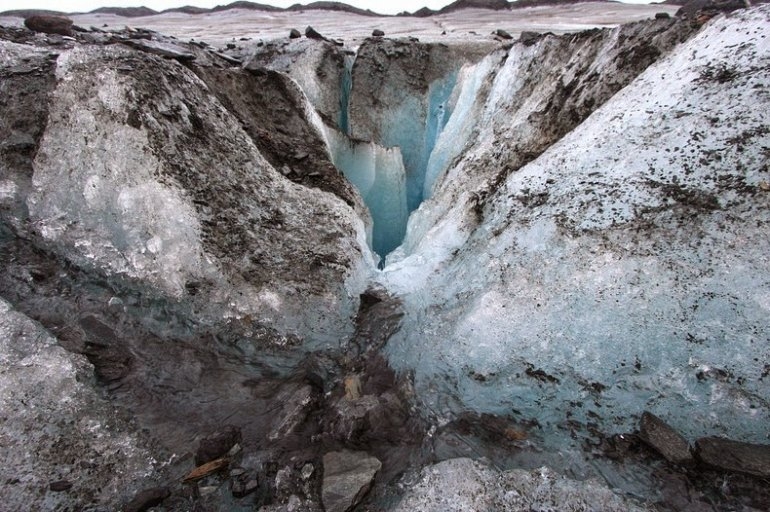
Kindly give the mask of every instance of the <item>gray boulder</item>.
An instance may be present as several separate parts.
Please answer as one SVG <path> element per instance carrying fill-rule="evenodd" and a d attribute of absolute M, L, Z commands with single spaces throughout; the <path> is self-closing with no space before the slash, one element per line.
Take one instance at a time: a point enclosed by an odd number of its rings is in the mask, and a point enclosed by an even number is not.
<path fill-rule="evenodd" d="M 323 458 L 323 470 L 322 499 L 326 512 L 346 512 L 356 505 L 368 491 L 375 476 L 382 466 L 379 460 L 363 452 L 343 451 L 326 453 Z"/>
<path fill-rule="evenodd" d="M 658 417 L 648 412 L 644 412 L 640 422 L 640 429 L 639 438 L 659 453 L 667 460 L 673 463 L 680 464 L 692 461 L 692 456 L 690 452 L 689 444 L 686 439 L 675 430 Z"/>
<path fill-rule="evenodd" d="M 695 454 L 699 460 L 709 466 L 726 471 L 743 473 L 763 478 L 770 478 L 770 445 L 744 443 L 716 437 L 705 437 L 697 440 L 695 444 Z"/>
<path fill-rule="evenodd" d="M 65 16 L 42 15 L 36 15 L 25 18 L 24 25 L 31 30 L 48 34 L 54 34 L 66 36 L 74 36 L 73 25 L 73 21 Z"/>

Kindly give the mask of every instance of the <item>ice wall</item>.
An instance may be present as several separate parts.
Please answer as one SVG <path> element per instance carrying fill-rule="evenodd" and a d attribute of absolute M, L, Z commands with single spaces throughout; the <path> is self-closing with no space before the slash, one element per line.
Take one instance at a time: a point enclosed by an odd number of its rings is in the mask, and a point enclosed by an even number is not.
<path fill-rule="evenodd" d="M 352 69 L 355 62 L 355 54 L 346 54 L 344 58 L 344 65 L 342 77 L 340 83 L 340 108 L 338 121 L 340 130 L 346 134 L 350 134 L 349 113 L 349 109 L 350 97 L 352 89 Z"/>
<path fill-rule="evenodd" d="M 406 177 L 400 148 L 385 148 L 371 142 L 355 141 L 339 131 L 326 127 L 326 136 L 334 163 L 359 191 L 370 211 L 373 222 L 371 242 L 372 249 L 383 258 L 402 242 L 404 236 L 408 214 L 406 199 Z"/>
<path fill-rule="evenodd" d="M 645 408 L 661 416 L 688 436 L 722 435 L 766 443 L 770 408 L 767 362 L 770 358 L 768 307 L 770 184 L 765 148 L 770 147 L 767 68 L 770 51 L 770 8 L 762 7 L 713 21 L 697 36 L 648 69 L 542 155 L 511 173 L 479 177 L 482 192 L 464 204 L 474 190 L 445 194 L 452 172 L 429 205 L 446 213 L 426 226 L 413 254 L 385 268 L 382 281 L 405 300 L 407 314 L 402 332 L 387 345 L 391 364 L 414 373 L 417 393 L 439 420 L 468 409 L 538 422 L 531 434 L 558 451 L 570 446 L 581 449 L 571 435 L 593 429 L 608 433 L 631 431 Z M 530 47 L 514 47 L 499 74 L 476 140 L 463 157 L 470 170 L 501 169 L 525 149 L 516 146 L 554 96 L 536 94 L 521 80 L 538 54 L 556 41 L 546 40 Z M 594 53 L 594 62 L 606 63 L 611 44 Z"/>

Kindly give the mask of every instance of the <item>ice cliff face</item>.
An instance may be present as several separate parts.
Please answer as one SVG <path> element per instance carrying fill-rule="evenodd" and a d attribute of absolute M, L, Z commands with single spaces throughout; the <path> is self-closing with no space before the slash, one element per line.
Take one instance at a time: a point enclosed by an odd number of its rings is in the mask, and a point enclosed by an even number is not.
<path fill-rule="evenodd" d="M 767 381 L 768 339 L 767 297 L 768 145 L 768 8 L 761 8 L 710 22 L 702 31 L 636 76 L 623 74 L 627 53 L 618 42 L 633 36 L 634 26 L 574 39 L 566 62 L 557 47 L 565 42 L 547 36 L 532 46 L 513 46 L 498 69 L 486 78 L 487 96 L 472 107 L 476 128 L 451 130 L 467 134 L 467 146 L 445 173 L 439 173 L 430 199 L 412 216 L 405 244 L 390 260 L 381 280 L 405 296 L 409 318 L 388 348 L 392 363 L 415 372 L 417 390 L 440 419 L 465 408 L 538 422 L 537 435 L 558 445 L 569 444 L 569 432 L 593 425 L 610 432 L 628 429 L 632 418 L 644 409 L 654 410 L 688 435 L 729 434 L 756 441 L 768 440 L 765 426 L 770 416 Z M 604 104 L 538 157 L 541 150 L 606 99 Z M 667 33 L 634 48 L 649 57 Z"/>
<path fill-rule="evenodd" d="M 307 146 L 314 136 L 319 147 L 293 147 L 295 163 L 278 169 L 309 186 L 294 185 L 263 157 L 282 149 L 269 124 L 245 127 L 253 138 L 242 128 L 239 118 L 221 104 L 202 80 L 188 69 L 125 49 L 74 49 L 59 55 L 54 69 L 56 86 L 38 101 L 48 101 L 47 124 L 30 169 L 6 171 L 4 203 L 18 212 L 8 222 L 38 238 L 46 247 L 75 264 L 142 283 L 175 300 L 201 301 L 204 322 L 249 316 L 285 332 L 316 332 L 319 340 L 335 340 L 358 306 L 353 299 L 360 292 L 367 254 L 362 220 L 337 196 L 318 190 L 338 186 L 339 196 L 355 207 L 357 197 L 326 159 L 322 138 L 307 118 L 310 111 L 299 91 L 281 90 L 281 79 L 272 81 L 270 90 L 299 112 L 292 114 L 305 122 Z M 5 64 L 11 75 L 26 49 L 7 44 Z M 240 77 L 242 88 L 253 90 L 264 84 L 246 74 Z M 314 319 L 305 315 L 309 303 L 313 303 Z M 237 109 L 247 118 L 249 105 Z M 276 110 L 286 109 L 272 98 Z M 338 179 L 329 184 L 323 175 Z M 312 170 L 302 169 L 313 161 Z M 311 220 L 327 219 L 320 225 Z"/>

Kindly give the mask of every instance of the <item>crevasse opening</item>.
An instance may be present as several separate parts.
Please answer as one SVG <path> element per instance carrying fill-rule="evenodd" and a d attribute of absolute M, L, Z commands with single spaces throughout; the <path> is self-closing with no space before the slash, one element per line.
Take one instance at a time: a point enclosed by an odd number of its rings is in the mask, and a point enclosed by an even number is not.
<path fill-rule="evenodd" d="M 407 103 L 383 112 L 371 113 L 382 118 L 381 140 L 375 142 L 354 140 L 350 136 L 352 130 L 349 112 L 350 99 L 353 92 L 353 68 L 356 55 L 347 55 L 340 84 L 340 97 L 339 132 L 328 130 L 327 137 L 334 163 L 359 191 L 370 212 L 373 221 L 371 247 L 381 259 L 381 267 L 387 255 L 403 243 L 410 213 L 419 207 L 425 196 L 426 172 L 438 139 L 452 115 L 451 96 L 457 82 L 457 72 L 452 72 L 429 85 L 426 98 L 415 98 Z M 425 108 L 414 108 L 422 104 Z"/>

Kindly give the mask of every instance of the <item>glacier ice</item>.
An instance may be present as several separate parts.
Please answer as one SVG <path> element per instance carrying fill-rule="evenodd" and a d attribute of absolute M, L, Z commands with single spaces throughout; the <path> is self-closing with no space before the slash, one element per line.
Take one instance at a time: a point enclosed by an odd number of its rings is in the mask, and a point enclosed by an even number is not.
<path fill-rule="evenodd" d="M 406 176 L 401 153 L 399 148 L 384 148 L 372 142 L 355 141 L 336 130 L 326 127 L 326 136 L 334 163 L 357 188 L 369 210 L 373 220 L 371 243 L 372 249 L 383 258 L 402 242 L 405 232 L 408 215 L 406 200 Z"/>
<path fill-rule="evenodd" d="M 493 81 L 486 105 L 477 111 L 479 136 L 468 138 L 469 150 L 456 163 L 439 136 L 434 161 L 450 160 L 447 171 L 431 169 L 432 194 L 410 218 L 405 249 L 394 252 L 380 280 L 406 302 L 404 328 L 386 347 L 392 364 L 414 374 L 417 393 L 438 422 L 466 409 L 538 421 L 537 437 L 556 450 L 569 449 L 575 424 L 594 425 L 606 433 L 630 431 L 642 410 L 654 411 L 687 436 L 725 435 L 755 442 L 767 442 L 770 401 L 765 375 L 770 357 L 767 287 L 768 261 L 768 170 L 762 148 L 770 147 L 767 77 L 755 63 L 770 55 L 766 7 L 713 21 L 698 35 L 655 64 L 541 156 L 507 176 L 488 199 L 449 186 L 450 177 L 483 190 L 494 175 L 463 176 L 461 170 L 499 169 L 501 148 L 511 148 L 547 99 L 524 89 L 529 96 L 517 99 L 522 73 L 540 47 L 514 47 Z M 708 69 L 735 68 L 737 78 L 728 84 L 708 79 Z M 463 133 L 460 116 L 449 120 L 443 134 Z M 459 92 L 454 112 L 469 109 Z"/>

